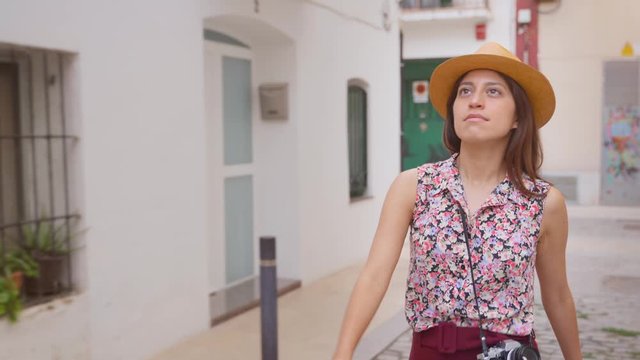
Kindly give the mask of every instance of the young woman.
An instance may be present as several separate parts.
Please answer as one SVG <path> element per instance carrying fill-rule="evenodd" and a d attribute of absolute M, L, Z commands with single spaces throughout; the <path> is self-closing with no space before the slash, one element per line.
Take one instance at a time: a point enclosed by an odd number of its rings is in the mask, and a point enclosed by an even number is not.
<path fill-rule="evenodd" d="M 539 177 L 538 172 L 543 158 L 537 130 L 550 120 L 555 108 L 555 94 L 545 76 L 496 43 L 486 43 L 476 53 L 453 58 L 444 62 L 433 73 L 430 85 L 430 96 L 433 106 L 445 120 L 444 141 L 453 157 L 438 163 L 428 164 L 403 172 L 395 179 L 388 192 L 367 262 L 354 288 L 344 319 L 334 359 L 351 359 L 356 346 L 382 300 L 399 257 L 405 236 L 409 227 L 411 256 L 405 303 L 406 317 L 414 332 L 410 359 L 476 359 L 476 355 L 499 350 L 500 343 L 508 339 L 518 341 L 523 351 L 538 347 L 533 333 L 534 269 L 539 277 L 543 305 L 566 360 L 581 359 L 575 307 L 566 277 L 565 254 L 568 226 L 565 202 L 560 192 Z M 533 355 L 529 352 L 519 358 L 531 359 Z"/>

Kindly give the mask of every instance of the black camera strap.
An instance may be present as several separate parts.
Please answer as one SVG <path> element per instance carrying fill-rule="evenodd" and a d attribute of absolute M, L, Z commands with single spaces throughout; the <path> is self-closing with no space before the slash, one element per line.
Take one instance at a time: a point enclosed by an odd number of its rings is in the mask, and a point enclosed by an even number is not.
<path fill-rule="evenodd" d="M 482 314 L 480 310 L 478 297 L 476 289 L 475 282 L 474 270 L 471 251 L 470 244 L 469 245 L 470 234 L 467 223 L 467 218 L 466 213 L 459 203 L 461 218 L 463 226 L 465 241 L 466 246 L 469 260 L 471 279 L 475 302 L 476 311 L 478 312 L 479 320 L 479 326 L 480 336 L 484 358 L 488 358 L 488 347 L 486 341 L 486 337 L 482 325 Z"/>
<path fill-rule="evenodd" d="M 479 298 L 477 294 L 475 283 L 474 268 L 472 258 L 471 248 L 469 242 L 471 236 L 470 232 L 468 228 L 467 220 L 467 216 L 465 211 L 460 204 L 458 204 L 460 211 L 461 218 L 464 232 L 465 243 L 467 250 L 469 261 L 471 278 L 476 310 L 478 312 L 479 320 L 479 326 L 480 336 L 484 358 L 488 358 L 488 347 L 486 341 L 486 337 L 482 325 L 483 316 L 479 306 Z M 533 329 L 529 336 L 529 346 L 533 347 L 533 342 L 534 334 Z"/>

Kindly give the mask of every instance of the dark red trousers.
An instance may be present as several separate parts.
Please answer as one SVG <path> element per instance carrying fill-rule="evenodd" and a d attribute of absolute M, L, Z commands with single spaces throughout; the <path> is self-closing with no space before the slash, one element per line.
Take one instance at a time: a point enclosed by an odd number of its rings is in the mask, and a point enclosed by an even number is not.
<path fill-rule="evenodd" d="M 443 323 L 439 325 L 422 332 L 414 332 L 410 356 L 410 360 L 475 360 L 477 355 L 482 352 L 482 347 L 480 337 L 480 333 L 478 328 L 458 327 L 453 323 Z M 503 340 L 512 339 L 524 344 L 529 344 L 529 336 L 515 336 L 497 333 L 488 331 L 484 331 L 487 341 L 488 346 L 490 347 Z M 534 340 L 533 346 L 537 349 L 537 345 Z"/>

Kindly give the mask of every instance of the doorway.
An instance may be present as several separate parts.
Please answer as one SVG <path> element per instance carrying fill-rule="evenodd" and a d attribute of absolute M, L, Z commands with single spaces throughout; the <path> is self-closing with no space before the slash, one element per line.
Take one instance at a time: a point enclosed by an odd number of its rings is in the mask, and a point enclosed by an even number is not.
<path fill-rule="evenodd" d="M 428 162 L 436 162 L 446 159 L 451 155 L 443 144 L 442 137 L 444 122 L 430 103 L 428 95 L 428 84 L 434 69 L 446 59 L 422 59 L 420 60 L 404 60 L 402 70 L 402 114 L 401 157 L 402 171 L 413 168 Z"/>

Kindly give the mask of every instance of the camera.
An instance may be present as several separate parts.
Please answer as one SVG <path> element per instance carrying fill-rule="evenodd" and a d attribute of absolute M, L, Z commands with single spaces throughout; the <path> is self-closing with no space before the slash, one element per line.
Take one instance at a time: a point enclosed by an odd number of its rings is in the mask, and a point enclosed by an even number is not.
<path fill-rule="evenodd" d="M 477 360 L 539 360 L 540 358 L 538 351 L 532 347 L 527 345 L 524 345 L 514 340 L 506 340 L 498 343 L 488 349 L 488 355 L 486 358 L 483 353 L 477 355 Z"/>

